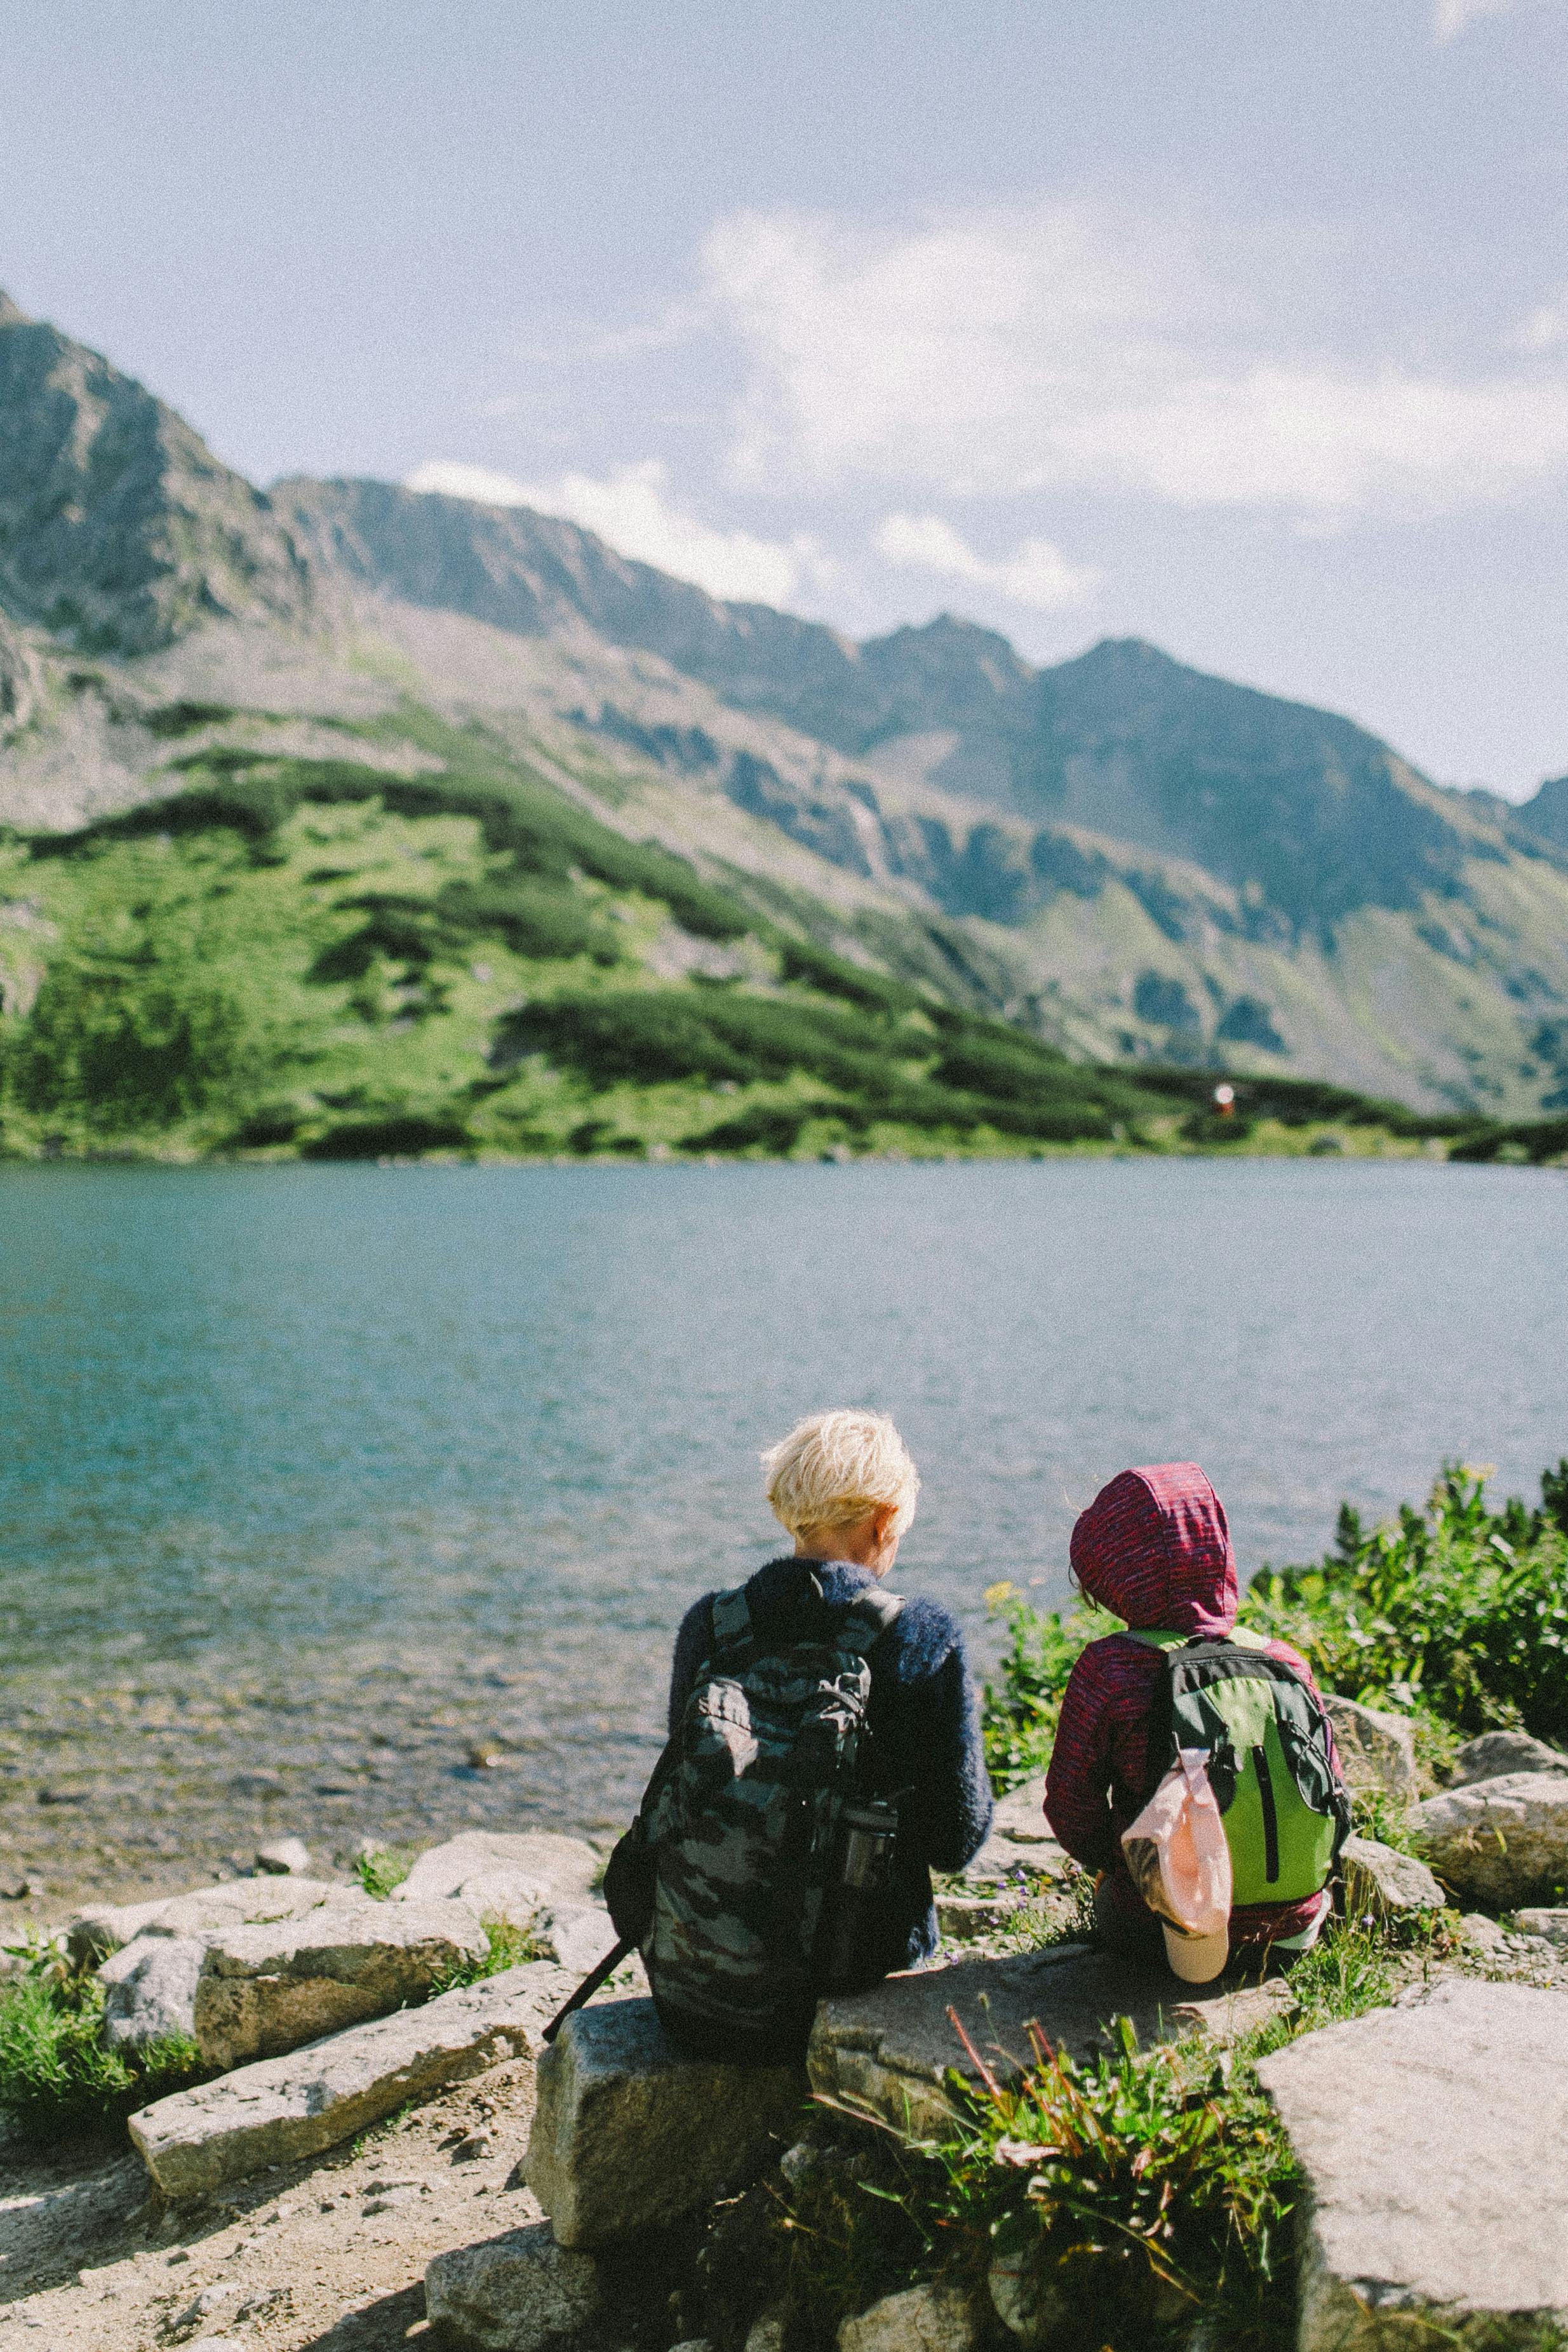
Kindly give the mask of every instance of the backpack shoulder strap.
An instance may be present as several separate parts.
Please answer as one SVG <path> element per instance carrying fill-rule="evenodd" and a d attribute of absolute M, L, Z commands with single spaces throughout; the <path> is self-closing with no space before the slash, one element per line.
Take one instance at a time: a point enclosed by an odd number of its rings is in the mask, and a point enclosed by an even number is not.
<path fill-rule="evenodd" d="M 862 1658 L 882 1636 L 893 1626 L 905 1607 L 904 1598 L 875 1586 L 860 1594 L 845 1612 L 836 1644 Z"/>
<path fill-rule="evenodd" d="M 744 1645 L 753 1639 L 752 1621 L 744 1586 L 716 1593 L 710 1606 L 712 1654 L 716 1657 Z"/>

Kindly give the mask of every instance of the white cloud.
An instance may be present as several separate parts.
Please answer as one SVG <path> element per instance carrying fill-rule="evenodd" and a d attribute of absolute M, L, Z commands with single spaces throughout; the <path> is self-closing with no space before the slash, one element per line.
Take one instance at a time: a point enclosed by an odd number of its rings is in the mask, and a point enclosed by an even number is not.
<path fill-rule="evenodd" d="M 1436 0 L 1434 14 L 1434 35 L 1439 44 L 1446 44 L 1459 36 L 1475 21 L 1512 14 L 1517 0 Z"/>
<path fill-rule="evenodd" d="M 406 478 L 405 488 L 498 505 L 523 505 L 549 515 L 563 516 L 601 535 L 620 552 L 695 583 L 720 599 L 784 604 L 831 581 L 832 568 L 817 542 L 802 534 L 785 541 L 767 540 L 741 530 L 724 530 L 682 510 L 669 497 L 667 467 L 655 459 L 627 466 L 601 478 L 570 471 L 550 481 L 530 484 L 476 465 L 438 459 L 423 464 Z"/>
<path fill-rule="evenodd" d="M 1227 283 L 1171 232 L 1111 223 L 1079 206 L 1042 205 L 932 221 L 880 234 L 817 215 L 745 214 L 718 224 L 704 253 L 710 300 L 737 333 L 749 366 L 730 457 L 741 483 L 841 488 L 858 479 L 942 495 L 1017 495 L 1067 487 L 1148 494 L 1187 507 L 1255 507 L 1319 517 L 1394 508 L 1432 511 L 1498 499 L 1568 469 L 1568 377 L 1490 370 L 1449 377 L 1395 364 L 1359 365 L 1299 350 L 1288 270 L 1255 289 Z"/>
<path fill-rule="evenodd" d="M 894 512 L 884 519 L 876 534 L 876 547 L 885 561 L 896 567 L 920 569 L 998 593 L 1014 603 L 1044 612 L 1060 610 L 1083 603 L 1097 584 L 1094 572 L 1073 566 L 1052 543 L 1040 537 L 1024 540 L 1009 558 L 989 562 L 976 552 L 952 526 L 936 515 Z"/>

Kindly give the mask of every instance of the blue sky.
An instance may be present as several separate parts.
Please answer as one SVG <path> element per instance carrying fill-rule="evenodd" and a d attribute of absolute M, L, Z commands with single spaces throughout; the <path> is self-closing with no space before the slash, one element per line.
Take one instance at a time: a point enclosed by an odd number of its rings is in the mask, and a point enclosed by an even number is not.
<path fill-rule="evenodd" d="M 1059 659 L 1105 635 L 1139 634 L 1207 668 L 1353 713 L 1441 779 L 1525 793 L 1568 758 L 1568 0 L 660 0 L 659 5 L 486 0 L 13 0 L 0 10 L 0 285 L 152 383 L 255 479 L 295 471 L 362 473 L 529 498 L 725 594 L 762 596 L 865 634 L 952 608 L 1002 629 L 1035 659 Z"/>

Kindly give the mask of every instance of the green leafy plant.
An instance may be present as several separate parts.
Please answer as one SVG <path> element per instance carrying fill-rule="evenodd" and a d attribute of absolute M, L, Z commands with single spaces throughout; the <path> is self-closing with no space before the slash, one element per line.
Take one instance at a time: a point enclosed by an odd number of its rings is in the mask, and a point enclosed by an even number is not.
<path fill-rule="evenodd" d="M 440 1973 L 431 1982 L 430 1998 L 478 1982 L 514 1968 L 549 1956 L 542 1939 L 528 1927 L 520 1927 L 507 1919 L 488 1919 L 484 1923 L 489 1948 L 483 1958 L 461 1962 Z"/>
<path fill-rule="evenodd" d="M 374 1899 L 383 1900 L 408 1877 L 414 1858 L 411 1851 L 382 1846 L 361 1853 L 355 1858 L 354 1870 L 363 1891 Z"/>
<path fill-rule="evenodd" d="M 1061 1697 L 1074 1661 L 1090 1642 L 1120 1629 L 1120 1621 L 1087 1600 L 1064 1613 L 1037 1611 L 1009 1581 L 989 1587 L 985 1596 L 989 1614 L 1005 1623 L 1008 1640 L 994 1679 L 985 1685 L 982 1726 L 987 1761 L 994 1786 L 1003 1790 L 1043 1769 L 1049 1762 Z"/>
<path fill-rule="evenodd" d="M 1486 1473 L 1457 1465 L 1445 1465 L 1423 1513 L 1404 1506 L 1393 1525 L 1368 1529 L 1348 1504 L 1341 1510 L 1336 1548 L 1319 1566 L 1262 1570 L 1245 1596 L 1242 1618 L 1254 1630 L 1283 1638 L 1305 1654 L 1324 1689 L 1430 1717 L 1467 1736 L 1513 1723 L 1558 1744 L 1568 1742 L 1568 1464 L 1543 1474 L 1542 1506 L 1532 1510 L 1514 1498 L 1495 1513 L 1486 1504 Z"/>
<path fill-rule="evenodd" d="M 75 1968 L 62 1949 L 46 1939 L 5 1948 L 15 1965 L 13 1976 L 0 1989 L 0 2107 L 24 2138 L 47 2141 L 86 2134 L 115 2124 L 152 2101 L 208 2074 L 193 2040 L 173 2035 L 135 2049 L 108 2047 L 101 2038 L 106 1993 L 94 1973 Z"/>

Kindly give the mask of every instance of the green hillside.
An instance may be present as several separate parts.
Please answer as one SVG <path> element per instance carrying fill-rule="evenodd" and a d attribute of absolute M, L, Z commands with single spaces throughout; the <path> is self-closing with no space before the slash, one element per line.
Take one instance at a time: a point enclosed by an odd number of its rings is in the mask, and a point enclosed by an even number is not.
<path fill-rule="evenodd" d="M 747 877 L 721 887 L 665 850 L 635 843 L 572 803 L 483 735 L 405 711 L 397 727 L 446 763 L 433 774 L 390 776 L 343 728 L 341 759 L 310 761 L 211 751 L 174 759 L 179 790 L 68 833 L 0 839 L 0 1148 L 22 1155 L 384 1157 L 438 1152 L 509 1156 L 818 1155 L 825 1151 L 1025 1153 L 1059 1150 L 1308 1149 L 1332 1123 L 1350 1148 L 1410 1150 L 1456 1127 L 1311 1082 L 1252 1081 L 1231 1117 L 1212 1112 L 1213 1073 L 1087 1067 L 899 970 L 871 971 L 831 950 L 835 921 L 826 908 L 755 898 Z M 172 747 L 212 719 L 207 708 L 176 704 L 157 719 Z"/>

